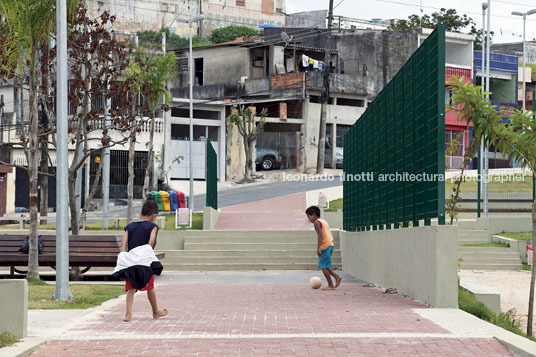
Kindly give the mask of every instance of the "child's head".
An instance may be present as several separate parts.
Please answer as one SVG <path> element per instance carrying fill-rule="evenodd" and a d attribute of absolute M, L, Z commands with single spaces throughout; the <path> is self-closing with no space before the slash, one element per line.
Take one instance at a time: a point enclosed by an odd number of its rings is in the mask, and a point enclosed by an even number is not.
<path fill-rule="evenodd" d="M 312 223 L 317 220 L 316 219 L 320 218 L 320 214 L 321 215 L 319 207 L 315 206 L 309 206 L 311 207 L 307 208 L 305 212 L 310 222 Z"/>
<path fill-rule="evenodd" d="M 143 204 L 141 212 L 141 216 L 143 217 L 147 217 L 152 221 L 154 222 L 158 214 L 159 210 L 158 203 L 157 205 L 156 201 L 150 200 L 146 200 Z"/>

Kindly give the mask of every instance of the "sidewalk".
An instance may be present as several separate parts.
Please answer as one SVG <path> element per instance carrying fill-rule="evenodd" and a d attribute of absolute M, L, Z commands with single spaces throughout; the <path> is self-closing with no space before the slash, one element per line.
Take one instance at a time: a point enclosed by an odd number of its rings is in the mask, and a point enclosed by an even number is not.
<path fill-rule="evenodd" d="M 305 192 L 301 193 L 284 196 L 242 204 L 221 209 L 221 213 L 213 230 L 303 230 L 312 229 L 312 225 L 307 219 L 305 212 L 307 205 L 307 197 Z"/>
<path fill-rule="evenodd" d="M 379 289 L 362 287 L 362 283 L 346 275 L 340 288 L 334 291 L 312 290 L 308 285 L 308 280 L 320 272 L 253 272 L 167 273 L 157 280 L 157 294 L 161 308 L 168 308 L 170 315 L 161 319 L 153 319 L 144 293 L 137 293 L 132 322 L 124 324 L 124 296 L 88 315 L 81 317 L 79 321 L 49 339 L 33 356 L 241 356 L 403 356 L 511 356 L 507 349 L 487 331 L 457 309 L 432 309 L 404 297 L 383 294 Z"/>

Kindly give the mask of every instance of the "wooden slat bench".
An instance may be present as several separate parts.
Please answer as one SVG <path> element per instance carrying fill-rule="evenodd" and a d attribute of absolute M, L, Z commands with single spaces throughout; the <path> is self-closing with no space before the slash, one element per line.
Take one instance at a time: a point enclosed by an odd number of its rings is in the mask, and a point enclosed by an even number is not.
<path fill-rule="evenodd" d="M 117 256 L 120 251 L 120 247 L 122 235 L 96 236 L 81 235 L 77 236 L 70 236 L 69 241 L 69 264 L 73 267 L 85 267 L 80 273 L 85 273 L 92 267 L 115 267 L 117 260 Z M 16 269 L 17 266 L 28 266 L 28 254 L 19 253 L 19 249 L 28 235 L 5 235 L 0 235 L 0 266 L 9 266 L 12 277 L 15 272 L 24 274 L 27 273 Z M 50 235 L 43 235 L 43 247 L 42 252 L 38 257 L 39 265 L 55 268 L 56 262 L 56 236 Z M 163 253 L 155 253 L 159 259 L 163 259 L 166 255 Z"/>

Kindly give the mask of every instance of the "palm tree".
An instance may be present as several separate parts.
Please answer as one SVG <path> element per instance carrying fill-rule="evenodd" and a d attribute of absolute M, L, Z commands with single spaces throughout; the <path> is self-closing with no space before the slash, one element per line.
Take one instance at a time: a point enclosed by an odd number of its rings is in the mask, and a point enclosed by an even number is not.
<path fill-rule="evenodd" d="M 175 76 L 177 66 L 175 52 L 169 52 L 153 57 L 150 61 L 150 65 L 148 71 L 141 77 L 145 87 L 144 99 L 147 101 L 149 107 L 151 123 L 150 130 L 150 138 L 148 148 L 147 168 L 146 169 L 143 190 L 143 199 L 145 200 L 148 194 L 150 174 L 153 168 L 153 143 L 155 127 L 155 120 L 160 100 L 164 96 L 164 107 L 171 102 L 171 93 L 166 89 L 165 84 Z"/>
<path fill-rule="evenodd" d="M 4 36 L 0 44 L 3 70 L 9 73 L 18 73 L 22 76 L 27 72 L 28 79 L 29 101 L 29 126 L 27 137 L 24 141 L 27 152 L 28 166 L 30 209 L 30 224 L 31 228 L 29 245 L 28 276 L 35 278 L 39 278 L 38 263 L 38 244 L 37 240 L 38 220 L 38 165 L 39 161 L 38 138 L 38 90 L 39 84 L 37 71 L 39 64 L 38 54 L 40 46 L 47 44 L 50 36 L 54 31 L 56 0 L 0 0 L 0 26 Z"/>

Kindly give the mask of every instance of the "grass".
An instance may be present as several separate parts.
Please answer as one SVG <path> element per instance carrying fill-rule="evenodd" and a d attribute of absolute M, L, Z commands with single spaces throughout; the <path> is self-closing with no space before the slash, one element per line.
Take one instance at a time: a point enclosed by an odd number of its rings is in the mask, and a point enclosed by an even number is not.
<path fill-rule="evenodd" d="M 14 344 L 19 341 L 17 339 L 13 334 L 12 334 L 6 331 L 7 332 L 0 332 L 0 348 L 6 347 Z"/>
<path fill-rule="evenodd" d="M 530 265 L 526 263 L 522 263 L 523 267 L 523 270 L 526 271 L 532 271 L 532 269 Z"/>
<path fill-rule="evenodd" d="M 28 309 L 85 309 L 100 305 L 104 302 L 117 297 L 125 293 L 123 285 L 97 284 L 71 284 L 70 288 L 74 298 L 70 301 L 54 301 L 50 299 L 53 294 L 56 286 L 37 279 L 28 278 Z"/>
<path fill-rule="evenodd" d="M 483 303 L 475 299 L 473 295 L 459 287 L 458 292 L 458 298 L 459 308 L 481 319 L 514 333 L 529 339 L 536 341 L 536 338 L 528 337 L 521 329 L 520 321 L 516 319 L 515 310 L 511 310 L 506 313 L 496 314 Z"/>
<path fill-rule="evenodd" d="M 523 180 L 519 181 L 511 181 L 505 182 L 495 181 L 492 176 L 490 177 L 489 188 L 489 192 L 497 192 L 520 193 L 532 193 L 532 176 L 524 175 Z M 462 182 L 460 189 L 462 193 L 472 192 L 477 193 L 477 180 L 470 180 L 468 181 Z M 445 181 L 445 192 L 453 192 L 453 188 L 455 187 L 455 183 L 449 179 Z"/>
<path fill-rule="evenodd" d="M 512 239 L 526 241 L 532 241 L 532 232 L 511 233 L 509 233 L 511 232 L 503 232 L 499 234 L 500 236 Z"/>
<path fill-rule="evenodd" d="M 343 200 L 342 198 L 338 198 L 340 199 L 333 200 L 329 202 L 329 209 L 324 210 L 327 212 L 335 212 L 340 209 L 342 210 L 343 208 Z"/>
<path fill-rule="evenodd" d="M 198 212 L 193 214 L 192 219 L 192 230 L 203 230 L 203 212 Z M 167 214 L 165 215 L 166 227 L 164 230 L 175 230 L 175 214 Z M 88 222 L 86 225 L 86 230 L 97 230 L 101 231 L 104 230 L 101 222 Z M 122 219 L 119 223 L 119 229 L 115 229 L 113 226 L 113 222 L 109 222 L 109 226 L 108 231 L 123 231 L 123 229 L 126 225 L 127 221 Z M 55 230 L 56 226 L 51 224 L 49 225 L 39 225 L 37 229 L 48 230 Z M 5 228 L 18 228 L 18 224 L 14 225 L 0 225 L 0 229 Z M 158 218 L 155 223 L 159 223 Z"/>
<path fill-rule="evenodd" d="M 463 244 L 460 246 L 467 247 L 480 247 L 489 248 L 493 247 L 502 248 L 506 248 L 510 247 L 510 245 L 505 243 L 497 242 L 492 242 L 488 243 L 469 243 Z"/>

